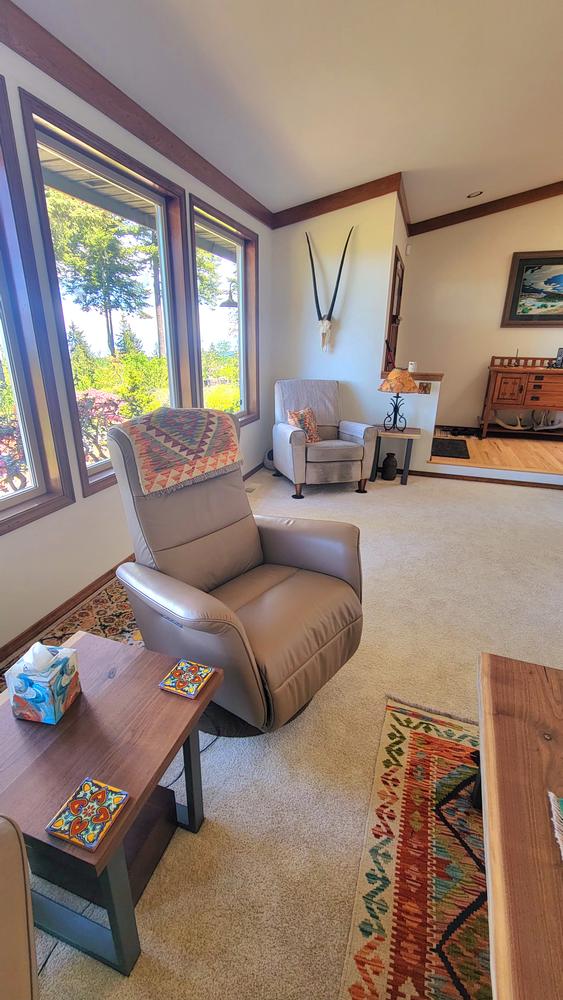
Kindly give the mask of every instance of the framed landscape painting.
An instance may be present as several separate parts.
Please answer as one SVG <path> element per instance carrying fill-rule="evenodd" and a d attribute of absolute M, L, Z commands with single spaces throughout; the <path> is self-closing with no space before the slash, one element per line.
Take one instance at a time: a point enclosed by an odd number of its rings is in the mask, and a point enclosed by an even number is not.
<path fill-rule="evenodd" d="M 507 292 L 501 326 L 563 325 L 563 250 L 553 251 L 518 253 L 513 254 Z"/>

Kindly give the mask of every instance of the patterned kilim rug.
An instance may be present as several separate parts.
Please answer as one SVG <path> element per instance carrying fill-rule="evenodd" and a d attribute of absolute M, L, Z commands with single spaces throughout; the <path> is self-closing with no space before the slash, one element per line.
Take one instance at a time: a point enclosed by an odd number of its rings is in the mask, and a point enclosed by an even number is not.
<path fill-rule="evenodd" d="M 89 631 L 94 634 L 133 644 L 137 643 L 142 644 L 141 635 L 137 627 L 131 606 L 127 598 L 126 593 L 119 581 L 115 579 L 101 588 L 49 628 L 35 636 L 33 640 L 52 645 L 62 645 L 77 630 Z M 33 642 L 30 641 L 10 659 L 0 663 L 0 692 L 5 687 L 3 673 Z"/>
<path fill-rule="evenodd" d="M 478 726 L 390 700 L 387 705 L 354 907 L 353 919 L 339 1000 L 490 1000 L 491 990 L 482 818 L 469 801 L 476 770 Z"/>

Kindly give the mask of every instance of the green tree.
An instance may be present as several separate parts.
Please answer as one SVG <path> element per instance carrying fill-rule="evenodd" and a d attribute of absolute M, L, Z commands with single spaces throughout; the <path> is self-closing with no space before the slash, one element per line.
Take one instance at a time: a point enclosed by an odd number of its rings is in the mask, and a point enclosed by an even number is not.
<path fill-rule="evenodd" d="M 123 317 L 121 322 L 120 331 L 117 341 L 117 349 L 120 354 L 126 354 L 134 352 L 143 353 L 143 345 L 141 339 L 132 329 Z"/>
<path fill-rule="evenodd" d="M 108 348 L 111 355 L 115 355 L 113 316 L 115 309 L 129 315 L 144 316 L 149 297 L 143 276 L 147 264 L 147 258 L 136 237 L 144 227 L 135 227 L 120 216 L 72 197 L 51 187 L 46 187 L 47 203 L 59 279 L 63 290 L 85 311 L 93 309 L 104 316 L 106 324 Z"/>
<path fill-rule="evenodd" d="M 220 258 L 216 255 L 199 247 L 196 247 L 196 264 L 198 291 L 198 298 L 199 304 L 204 304 L 212 308 L 217 305 L 217 301 L 222 289 L 222 280 L 218 272 L 218 266 Z"/>

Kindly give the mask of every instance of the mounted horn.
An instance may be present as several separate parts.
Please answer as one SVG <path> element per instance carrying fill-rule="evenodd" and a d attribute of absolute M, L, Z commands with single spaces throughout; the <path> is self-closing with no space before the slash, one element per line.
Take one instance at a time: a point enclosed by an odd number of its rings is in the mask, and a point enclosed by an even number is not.
<path fill-rule="evenodd" d="M 334 289 L 328 312 L 324 316 L 320 306 L 314 259 L 310 237 L 307 232 L 306 235 L 313 282 L 313 286 L 315 305 L 319 322 L 321 338 L 321 347 L 323 351 L 327 351 L 330 341 L 332 318 L 340 283 L 344 263 L 349 243 L 354 227 L 352 226 L 348 234 L 341 257 Z"/>
<path fill-rule="evenodd" d="M 315 304 L 318 318 L 319 321 L 322 321 L 323 317 L 320 306 L 318 292 L 314 260 L 310 238 L 308 233 L 306 232 L 306 237 L 312 274 Z"/>

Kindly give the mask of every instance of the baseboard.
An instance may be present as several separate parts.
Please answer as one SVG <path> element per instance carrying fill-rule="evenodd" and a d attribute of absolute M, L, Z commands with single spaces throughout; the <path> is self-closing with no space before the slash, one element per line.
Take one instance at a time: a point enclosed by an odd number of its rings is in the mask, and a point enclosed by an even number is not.
<path fill-rule="evenodd" d="M 22 647 L 26 647 L 40 634 L 47 630 L 61 618 L 72 611 L 81 603 L 114 578 L 118 566 L 127 561 L 135 561 L 132 553 L 110 569 L 35 623 L 0 648 L 0 664 L 11 657 Z"/>
<path fill-rule="evenodd" d="M 245 481 L 263 468 L 263 462 L 261 462 L 261 463 L 246 473 L 245 472 L 242 477 Z"/>
<path fill-rule="evenodd" d="M 533 482 L 467 475 L 431 472 L 410 470 L 409 476 L 417 476 L 435 478 L 440 478 L 500 485 L 507 485 L 531 488 L 559 490 L 563 490 L 563 485 L 538 483 Z"/>

